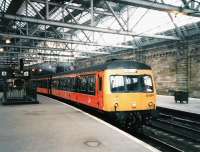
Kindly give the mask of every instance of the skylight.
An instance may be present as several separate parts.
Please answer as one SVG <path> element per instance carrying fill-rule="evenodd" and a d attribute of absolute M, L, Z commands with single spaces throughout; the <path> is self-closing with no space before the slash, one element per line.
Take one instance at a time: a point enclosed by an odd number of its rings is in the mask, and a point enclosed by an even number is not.
<path fill-rule="evenodd" d="M 198 22 L 200 21 L 200 18 L 198 17 L 187 16 L 180 13 L 174 12 L 169 13 L 160 11 L 146 9 L 144 8 L 140 8 L 130 7 L 129 5 L 129 15 L 130 13 L 129 19 L 128 26 L 123 23 L 121 19 L 120 21 L 124 26 L 124 28 L 130 28 L 127 30 L 131 31 L 136 34 L 154 34 L 166 31 L 175 28 L 175 26 L 179 27 L 188 24 Z M 94 32 L 94 36 L 91 32 L 87 32 L 89 37 L 92 39 L 93 38 L 100 43 L 107 43 L 112 45 L 119 44 L 123 43 L 124 42 L 133 40 L 133 37 L 129 36 L 125 36 L 109 34 L 103 33 L 105 34 Z M 106 28 L 110 28 L 119 30 L 121 29 L 122 30 L 118 23 L 115 19 L 110 17 L 105 17 L 97 27 Z M 165 3 L 179 6 L 183 3 L 179 0 L 164 0 Z M 79 31 L 76 35 L 81 39 L 86 40 L 86 38 L 83 33 Z M 90 47 L 86 46 L 88 50 L 94 50 L 99 49 L 104 47 Z M 126 18 L 127 11 L 124 11 L 121 17 Z M 83 46 L 78 46 L 78 48 L 83 48 Z"/>
<path fill-rule="evenodd" d="M 12 0 L 5 0 L 7 1 L 3 0 L 0 0 L 0 12 L 7 12 L 5 11 L 9 8 L 8 7 L 10 4 Z"/>

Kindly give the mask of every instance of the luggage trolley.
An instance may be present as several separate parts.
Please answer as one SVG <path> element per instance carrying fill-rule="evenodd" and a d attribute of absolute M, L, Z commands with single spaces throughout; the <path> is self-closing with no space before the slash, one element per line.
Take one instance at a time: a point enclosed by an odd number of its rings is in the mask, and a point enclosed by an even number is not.
<path fill-rule="evenodd" d="M 188 99 L 189 95 L 188 92 L 182 91 L 175 91 L 174 95 L 175 101 L 176 104 L 179 100 L 181 102 L 179 103 L 184 103 L 184 100 L 188 105 Z"/>

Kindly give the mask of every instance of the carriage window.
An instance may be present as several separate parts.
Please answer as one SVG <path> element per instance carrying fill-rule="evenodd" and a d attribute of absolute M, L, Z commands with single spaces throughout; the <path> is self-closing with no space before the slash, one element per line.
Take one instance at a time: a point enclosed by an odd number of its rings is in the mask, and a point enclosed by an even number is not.
<path fill-rule="evenodd" d="M 59 85 L 59 80 L 57 79 L 53 79 L 52 82 L 52 88 L 54 89 L 58 89 Z"/>
<path fill-rule="evenodd" d="M 71 77 L 67 78 L 67 84 L 66 88 L 67 90 L 72 92 L 74 89 L 74 81 L 73 83 L 74 79 L 75 78 L 69 78 Z"/>
<path fill-rule="evenodd" d="M 67 79 L 65 78 L 63 78 L 61 84 L 62 82 L 62 90 L 66 90 L 67 86 Z"/>
<path fill-rule="evenodd" d="M 146 75 L 138 75 L 134 76 L 130 75 L 125 75 L 127 76 L 112 76 L 110 77 L 111 89 L 112 92 L 153 92 L 153 85 L 151 77 Z"/>
<path fill-rule="evenodd" d="M 63 79 L 59 79 L 59 89 L 62 90 L 63 86 Z"/>
<path fill-rule="evenodd" d="M 41 80 L 41 87 L 43 88 L 47 88 L 47 80 Z"/>
<path fill-rule="evenodd" d="M 72 91 L 73 89 L 72 80 L 74 79 L 70 78 L 67 78 L 66 83 L 66 90 L 68 91 Z"/>
<path fill-rule="evenodd" d="M 76 79 L 76 83 L 74 80 L 76 87 L 76 91 L 79 92 L 86 94 L 95 95 L 95 87 L 96 89 L 95 80 L 96 82 L 95 77 L 94 75 L 87 75 L 89 76 L 85 76 L 77 77 Z"/>
<path fill-rule="evenodd" d="M 85 77 L 81 77 L 80 81 L 81 79 L 81 85 L 80 90 L 82 93 L 86 92 L 87 86 L 86 87 L 87 81 Z"/>
<path fill-rule="evenodd" d="M 76 77 L 76 92 L 80 92 L 81 82 L 80 77 Z"/>

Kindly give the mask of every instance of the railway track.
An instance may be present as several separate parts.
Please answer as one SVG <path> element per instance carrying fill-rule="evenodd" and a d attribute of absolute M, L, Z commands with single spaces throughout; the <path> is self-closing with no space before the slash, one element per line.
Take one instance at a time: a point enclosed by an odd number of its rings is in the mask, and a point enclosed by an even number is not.
<path fill-rule="evenodd" d="M 198 119 L 196 113 L 195 116 L 196 120 L 191 120 L 190 117 L 193 118 L 194 118 L 193 114 L 189 113 L 188 112 L 186 118 L 180 118 L 176 113 L 178 112 L 173 113 L 172 111 L 170 114 L 166 114 L 161 111 L 160 113 L 158 110 L 158 117 L 154 118 L 152 124 L 153 127 L 155 127 L 163 129 L 171 133 L 173 133 L 183 137 L 200 143 L 200 121 L 197 120 L 200 118 L 200 114 L 199 117 Z M 178 111 L 179 115 L 182 112 Z M 182 114 L 181 116 L 183 116 Z M 185 115 L 185 112 L 184 113 Z"/>
<path fill-rule="evenodd" d="M 195 152 L 200 151 L 200 122 L 198 121 L 200 117 L 200 115 L 189 113 L 184 112 L 181 114 L 182 112 L 168 109 L 165 109 L 161 108 L 163 109 L 158 109 L 156 116 L 152 119 L 152 123 L 148 126 L 144 126 L 143 131 L 144 135 L 154 140 L 159 140 L 157 141 L 161 143 L 165 143 L 170 146 L 168 147 L 172 147 L 175 149 L 172 151 L 184 151 Z M 151 141 L 145 141 L 148 143 Z M 171 151 L 169 150 L 164 150 L 167 151 Z"/>
<path fill-rule="evenodd" d="M 159 116 L 159 117 L 163 116 L 170 117 L 177 120 L 177 121 L 181 121 L 181 120 L 185 122 L 187 121 L 187 123 L 189 122 L 198 124 L 199 126 L 200 124 L 200 114 L 186 112 L 184 111 L 180 111 L 172 109 L 165 108 L 161 107 L 157 107 L 157 114 L 155 114 Z"/>
<path fill-rule="evenodd" d="M 145 135 L 141 136 L 142 135 L 136 135 L 136 137 L 137 137 L 143 141 L 146 142 L 152 146 L 157 148 L 158 149 L 162 151 L 169 152 L 184 152 L 184 151 L 176 147 L 175 146 L 168 143 L 167 142 L 160 139 L 154 136 L 149 135 Z"/>
<path fill-rule="evenodd" d="M 141 140 L 164 152 L 195 152 L 200 151 L 200 122 L 198 121 L 200 117 L 200 115 L 188 113 L 183 112 L 183 114 L 179 111 L 172 110 L 172 111 L 164 109 L 164 111 L 159 109 L 156 113 L 152 120 L 151 124 L 143 127 L 142 133 L 137 133 L 124 129 L 123 130 L 131 134 Z M 167 111 L 167 113 L 164 112 Z"/>
<path fill-rule="evenodd" d="M 144 127 L 144 131 L 143 133 L 145 138 L 144 139 L 139 136 L 135 136 L 142 140 L 162 151 L 170 152 L 171 151 L 180 151 L 195 152 L 200 151 L 200 146 L 198 142 L 195 142 L 188 139 L 184 138 L 172 133 L 166 132 L 168 131 L 160 130 L 160 129 L 147 126 Z M 155 143 L 157 144 L 154 144 Z"/>
<path fill-rule="evenodd" d="M 165 150 L 165 151 L 178 152 L 183 152 L 183 150 L 179 149 L 178 148 L 173 146 L 174 145 L 171 145 L 166 142 L 154 137 L 150 136 L 147 137 L 150 139 L 150 140 L 156 142 L 154 143 L 159 143 L 159 145 L 163 145 L 161 146 L 166 147 Z"/>

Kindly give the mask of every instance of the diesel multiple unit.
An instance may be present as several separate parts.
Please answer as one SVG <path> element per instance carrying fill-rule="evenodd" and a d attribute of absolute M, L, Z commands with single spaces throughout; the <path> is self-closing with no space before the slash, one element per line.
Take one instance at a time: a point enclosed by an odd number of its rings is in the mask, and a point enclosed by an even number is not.
<path fill-rule="evenodd" d="M 49 76 L 45 76 L 41 78 L 33 79 L 37 86 L 37 92 L 44 94 L 51 95 L 69 100 L 69 101 L 78 103 L 99 111 L 106 114 L 114 120 L 120 122 L 123 126 L 134 127 L 139 127 L 143 124 L 147 122 L 151 116 L 151 111 L 156 110 L 156 91 L 151 68 L 148 65 L 128 60 L 114 60 L 101 65 L 99 65 L 83 69 L 71 71 L 54 75 Z"/>

